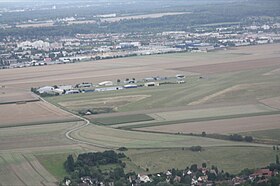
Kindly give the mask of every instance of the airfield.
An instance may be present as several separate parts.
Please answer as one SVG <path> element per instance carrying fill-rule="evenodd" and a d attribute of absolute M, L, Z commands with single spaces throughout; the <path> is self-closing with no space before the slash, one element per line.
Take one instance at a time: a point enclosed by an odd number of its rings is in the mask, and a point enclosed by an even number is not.
<path fill-rule="evenodd" d="M 129 149 L 126 153 L 131 159 L 133 163 L 128 163 L 127 171 L 145 172 L 146 168 L 151 172 L 163 171 L 169 168 L 183 168 L 192 164 L 205 162 L 215 165 L 229 172 L 234 173 L 243 168 L 253 168 L 267 165 L 274 160 L 277 152 L 272 150 L 272 146 L 280 143 L 279 135 L 280 129 L 280 44 L 273 44 L 236 48 L 206 53 L 185 53 L 145 56 L 70 64 L 14 69 L 0 70 L 0 179 L 2 185 L 54 185 L 65 176 L 62 163 L 69 153 L 75 154 L 87 151 L 96 151 L 108 149 L 117 149 L 123 146 Z M 30 88 L 50 85 L 64 85 L 85 82 L 97 83 L 103 81 L 131 78 L 142 79 L 146 77 L 161 76 L 174 76 L 178 74 L 186 74 L 185 84 L 168 84 L 157 87 L 149 87 L 126 90 L 69 95 L 41 98 L 31 93 Z M 259 143 L 238 142 L 201 136 L 202 131 L 212 135 L 219 134 L 224 135 L 237 134 L 253 136 Z M 116 112 L 78 117 L 78 110 L 99 107 L 113 108 Z M 191 152 L 188 147 L 201 145 L 205 150 L 199 153 Z"/>

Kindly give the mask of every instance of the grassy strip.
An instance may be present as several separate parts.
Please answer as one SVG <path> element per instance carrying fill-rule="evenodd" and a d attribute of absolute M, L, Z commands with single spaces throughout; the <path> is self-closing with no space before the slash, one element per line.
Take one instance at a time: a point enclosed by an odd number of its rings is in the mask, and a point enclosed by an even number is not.
<path fill-rule="evenodd" d="M 68 175 L 68 174 L 64 168 L 64 162 L 66 161 L 67 157 L 70 154 L 52 154 L 50 155 L 36 155 L 36 157 L 43 166 L 53 175 L 58 179 L 61 180 L 66 176 Z"/>
<path fill-rule="evenodd" d="M 72 122 L 83 121 L 77 118 L 72 118 L 74 119 L 69 119 L 57 120 L 41 121 L 37 122 L 23 123 L 18 124 L 14 125 L 9 124 L 1 125 L 0 124 L 0 129 L 5 128 L 21 127 L 26 126 L 44 125 L 47 124 L 62 123 Z"/>
<path fill-rule="evenodd" d="M 98 125 L 112 125 L 125 123 L 140 122 L 147 121 L 151 121 L 155 119 L 147 115 L 143 114 L 136 114 L 134 115 L 130 115 L 120 116 L 110 117 L 102 118 L 92 119 L 91 122 Z"/>
<path fill-rule="evenodd" d="M 261 112 L 257 113 L 241 114 L 232 115 L 218 116 L 209 117 L 201 118 L 186 119 L 182 120 L 167 121 L 151 123 L 145 123 L 137 125 L 127 126 L 119 127 L 119 129 L 124 129 L 126 130 L 138 128 L 151 127 L 155 126 L 168 125 L 184 123 L 199 122 L 208 121 L 219 120 L 230 119 L 239 118 L 250 117 L 268 115 L 273 115 L 280 114 L 280 111 L 274 111 L 270 112 Z"/>

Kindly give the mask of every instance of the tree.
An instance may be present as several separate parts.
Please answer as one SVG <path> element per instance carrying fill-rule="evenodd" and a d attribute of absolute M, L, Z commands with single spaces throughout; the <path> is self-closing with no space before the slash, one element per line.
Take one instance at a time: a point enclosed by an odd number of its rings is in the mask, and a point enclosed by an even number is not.
<path fill-rule="evenodd" d="M 209 173 L 208 175 L 208 179 L 212 181 L 215 181 L 217 177 L 215 173 Z"/>
<path fill-rule="evenodd" d="M 67 172 L 73 172 L 74 170 L 74 160 L 72 155 L 69 155 L 67 158 L 66 162 L 65 163 L 65 168 Z"/>
<path fill-rule="evenodd" d="M 183 177 L 182 176 L 181 183 L 187 184 L 185 185 L 190 185 L 192 180 L 192 178 L 188 175 Z"/>
<path fill-rule="evenodd" d="M 243 141 L 243 137 L 241 135 L 237 134 L 232 134 L 234 135 L 230 135 L 229 139 L 230 137 L 230 140 L 237 141 Z"/>
<path fill-rule="evenodd" d="M 206 132 L 204 130 L 202 133 L 203 138 L 204 137 L 206 136 Z"/>
<path fill-rule="evenodd" d="M 155 186 L 171 186 L 171 184 L 166 182 L 160 182 Z"/>
<path fill-rule="evenodd" d="M 202 167 L 205 168 L 207 167 L 207 165 L 204 161 L 204 163 L 202 163 Z"/>
<path fill-rule="evenodd" d="M 244 139 L 246 142 L 252 142 L 253 141 L 253 137 L 251 136 L 245 136 Z"/>
<path fill-rule="evenodd" d="M 198 152 L 196 151 L 201 151 L 202 149 L 202 147 L 200 146 L 194 146 L 190 147 L 190 150 L 193 151 Z"/>
<path fill-rule="evenodd" d="M 194 165 L 191 165 L 190 169 L 192 172 L 196 172 L 198 169 L 197 164 L 192 164 Z"/>

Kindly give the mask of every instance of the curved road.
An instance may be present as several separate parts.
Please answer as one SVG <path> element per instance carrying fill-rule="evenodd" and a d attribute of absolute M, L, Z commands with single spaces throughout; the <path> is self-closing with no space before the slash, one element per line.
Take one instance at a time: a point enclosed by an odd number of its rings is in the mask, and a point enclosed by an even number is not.
<path fill-rule="evenodd" d="M 93 146 L 101 148 L 112 149 L 112 147 L 108 147 L 106 146 L 93 143 L 76 139 L 71 136 L 71 132 L 72 133 L 81 129 L 89 125 L 90 123 L 91 122 L 87 119 L 83 117 L 77 115 L 71 112 L 65 110 L 55 105 L 50 103 L 43 98 L 39 96 L 34 93 L 32 93 L 33 95 L 37 97 L 42 101 L 47 104 L 49 104 L 56 107 L 57 108 L 64 111 L 77 118 L 85 122 L 85 124 L 76 126 L 65 133 L 65 137 L 70 140 L 74 142 L 84 144 Z"/>

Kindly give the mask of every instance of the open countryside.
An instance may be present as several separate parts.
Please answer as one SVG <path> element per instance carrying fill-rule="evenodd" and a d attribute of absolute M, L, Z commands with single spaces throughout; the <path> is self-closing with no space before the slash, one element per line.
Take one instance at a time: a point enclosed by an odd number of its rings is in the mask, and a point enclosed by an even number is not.
<path fill-rule="evenodd" d="M 174 167 L 181 168 L 183 162 L 201 162 L 208 161 L 227 171 L 234 173 L 243 168 L 249 167 L 254 168 L 268 164 L 273 156 L 272 145 L 264 144 L 230 141 L 197 136 L 188 136 L 183 134 L 219 133 L 224 134 L 245 133 L 262 140 L 261 132 L 273 129 L 280 129 L 278 100 L 279 96 L 279 74 L 264 75 L 280 67 L 276 59 L 280 59 L 279 44 L 230 49 L 211 53 L 167 55 L 136 57 L 98 62 L 27 68 L 23 69 L 11 69 L 1 71 L 1 91 L 6 93 L 0 95 L 0 98 L 11 94 L 10 100 L 15 103 L 1 105 L 1 124 L 4 128 L 0 129 L 1 136 L 0 153 L 2 163 L 1 170 L 5 175 L 1 174 L 1 180 L 5 180 L 4 184 L 29 184 L 27 177 L 34 176 L 36 184 L 49 185 L 58 183 L 57 177 L 50 174 L 60 170 L 54 170 L 50 167 L 43 167 L 45 159 L 49 156 L 51 158 L 62 153 L 73 153 L 104 149 L 116 149 L 124 145 L 129 149 L 126 154 L 135 162 L 128 167 L 136 169 L 138 165 L 144 172 L 147 167 L 152 173 Z M 31 102 L 24 101 L 30 97 L 30 88 L 51 85 L 75 84 L 81 82 L 91 82 L 96 83 L 107 80 L 115 81 L 118 79 L 133 78 L 137 79 L 156 76 L 174 76 L 178 74 L 186 74 L 185 84 L 171 84 L 125 90 L 49 97 Z M 112 113 L 83 116 L 93 123 L 86 124 L 83 118 L 77 117 L 79 109 L 99 108 L 97 107 L 109 107 L 116 110 Z M 229 147 L 239 160 L 238 164 L 224 156 L 219 158 L 225 163 L 218 164 L 215 152 Z M 181 151 L 182 147 L 187 148 L 195 145 L 199 145 L 205 148 L 204 152 L 194 159 L 191 151 Z M 211 73 L 205 72 L 204 65 L 227 64 L 227 68 L 223 67 L 215 73 L 210 69 Z M 254 59 L 261 58 L 250 69 L 237 68 L 244 60 L 254 64 Z M 255 152 L 250 156 L 251 162 L 246 159 L 252 145 Z M 12 98 L 13 94 L 22 94 L 22 100 Z M 166 159 L 157 159 L 157 153 L 164 153 Z M 20 117 L 13 117 L 5 113 L 6 109 Z M 174 153 L 181 157 L 171 161 L 167 158 L 174 157 Z M 30 117 L 34 115 L 41 119 L 31 121 Z M 259 50 L 263 51 L 262 56 L 257 55 Z M 13 179 L 8 179 L 12 175 L 17 176 Z M 261 153 L 263 157 L 253 156 Z M 228 70 L 234 65 L 233 72 Z M 279 138 L 270 139 L 279 142 Z M 145 160 L 149 156 L 151 160 Z M 19 86 L 21 91 L 16 90 Z M 30 171 L 27 176 L 26 170 Z M 199 71 L 201 64 L 203 68 Z"/>

